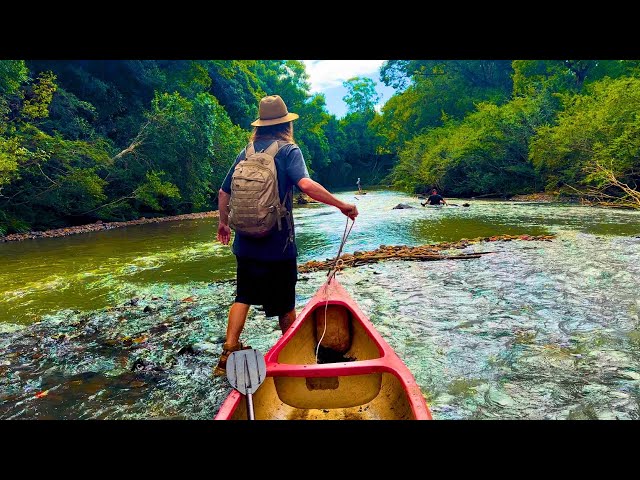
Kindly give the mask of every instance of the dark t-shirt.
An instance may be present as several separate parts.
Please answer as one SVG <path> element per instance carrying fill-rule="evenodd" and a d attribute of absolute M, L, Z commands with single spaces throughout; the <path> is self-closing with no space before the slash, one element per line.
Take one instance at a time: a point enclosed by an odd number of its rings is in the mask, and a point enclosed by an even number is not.
<path fill-rule="evenodd" d="M 297 257 L 296 241 L 287 243 L 288 233 L 287 221 L 283 218 L 282 225 L 282 230 L 278 230 L 277 225 L 266 237 L 256 238 L 235 234 L 232 249 L 235 255 L 251 259 L 268 260 L 283 260 Z M 308 171 L 301 151 L 297 145 L 290 144 L 282 147 L 275 157 L 275 161 L 278 180 L 278 188 L 281 202 L 286 199 L 286 207 L 291 213 L 292 209 L 291 197 L 286 195 L 303 178 L 309 178 Z M 239 154 L 230 169 L 220 189 L 231 195 L 231 178 L 236 165 L 245 158 L 245 148 Z M 274 140 L 256 140 L 254 147 L 256 151 L 266 149 Z"/>
<path fill-rule="evenodd" d="M 439 205 L 442 201 L 443 203 L 444 199 L 441 195 L 437 194 L 433 194 L 428 197 L 427 203 L 431 205 Z"/>

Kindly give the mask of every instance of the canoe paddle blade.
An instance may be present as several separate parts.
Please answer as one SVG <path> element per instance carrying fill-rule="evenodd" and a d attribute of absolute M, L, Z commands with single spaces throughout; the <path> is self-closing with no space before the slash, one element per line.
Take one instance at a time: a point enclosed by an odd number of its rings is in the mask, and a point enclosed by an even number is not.
<path fill-rule="evenodd" d="M 258 388 L 263 382 L 266 376 L 266 365 L 263 354 L 257 350 L 253 349 L 245 349 L 232 352 L 227 359 L 227 377 L 230 385 L 244 395 L 250 394 L 254 394 Z"/>

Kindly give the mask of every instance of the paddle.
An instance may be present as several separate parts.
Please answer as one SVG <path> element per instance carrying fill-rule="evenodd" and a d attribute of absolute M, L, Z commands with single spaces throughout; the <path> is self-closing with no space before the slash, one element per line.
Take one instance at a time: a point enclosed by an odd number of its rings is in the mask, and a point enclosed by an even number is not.
<path fill-rule="evenodd" d="M 266 376 L 266 364 L 263 355 L 258 351 L 254 349 L 245 349 L 232 352 L 227 359 L 227 378 L 232 387 L 246 396 L 248 419 L 253 420 L 255 419 L 252 396 L 263 382 Z"/>

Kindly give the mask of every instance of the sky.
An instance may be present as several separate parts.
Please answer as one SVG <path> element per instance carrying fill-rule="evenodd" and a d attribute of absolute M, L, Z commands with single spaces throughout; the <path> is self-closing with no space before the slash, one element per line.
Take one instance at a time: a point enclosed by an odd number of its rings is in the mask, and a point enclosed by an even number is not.
<path fill-rule="evenodd" d="M 394 94 L 394 89 L 383 84 L 379 77 L 379 68 L 385 60 L 303 60 L 306 70 L 310 77 L 311 93 L 324 93 L 328 111 L 340 118 L 346 114 L 347 106 L 342 99 L 347 93 L 347 89 L 342 86 L 342 82 L 355 76 L 368 77 L 374 80 L 377 92 L 382 96 L 377 106 L 377 110 Z"/>

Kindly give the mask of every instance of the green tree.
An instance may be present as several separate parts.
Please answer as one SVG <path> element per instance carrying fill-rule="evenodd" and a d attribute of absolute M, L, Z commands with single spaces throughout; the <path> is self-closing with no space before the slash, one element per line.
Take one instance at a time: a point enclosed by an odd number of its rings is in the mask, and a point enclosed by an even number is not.
<path fill-rule="evenodd" d="M 624 77 L 613 79 L 608 77 L 586 86 L 584 93 L 572 97 L 565 110 L 559 114 L 557 125 L 541 126 L 531 144 L 531 158 L 543 177 L 548 189 L 555 190 L 567 185 L 579 189 L 586 186 L 592 186 L 606 190 L 611 174 L 621 182 L 637 190 L 640 173 L 640 78 Z M 620 192 L 620 188 L 612 188 L 611 192 Z"/>
<path fill-rule="evenodd" d="M 366 113 L 374 109 L 381 97 L 375 90 L 376 83 L 371 78 L 365 77 L 353 77 L 343 83 L 343 86 L 346 88 L 348 93 L 343 98 L 348 107 L 348 113 Z"/>
<path fill-rule="evenodd" d="M 407 141 L 435 127 L 443 125 L 448 118 L 460 119 L 473 110 L 478 102 L 504 103 L 509 100 L 512 91 L 511 62 L 506 60 L 391 60 L 382 65 L 380 76 L 383 82 L 399 90 L 382 107 L 382 115 L 373 126 L 384 134 L 386 147 L 391 152 L 398 152 Z"/>
<path fill-rule="evenodd" d="M 0 60 L 0 95 L 6 96 L 16 94 L 23 83 L 27 81 L 28 77 L 28 68 L 27 68 L 24 60 Z"/>
<path fill-rule="evenodd" d="M 448 119 L 444 126 L 433 129 L 409 141 L 399 155 L 399 162 L 389 178 L 399 188 L 414 192 L 420 192 L 436 187 L 453 196 L 473 196 L 483 194 L 492 194 L 496 196 L 508 196 L 515 193 L 536 191 L 540 187 L 536 171 L 528 156 L 528 145 L 537 128 L 551 120 L 555 112 L 550 95 L 531 98 L 517 98 L 501 106 L 489 103 L 480 103 L 476 111 L 468 115 L 462 120 Z"/>

